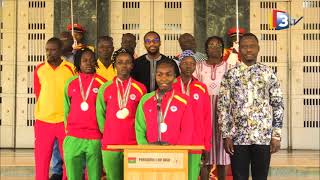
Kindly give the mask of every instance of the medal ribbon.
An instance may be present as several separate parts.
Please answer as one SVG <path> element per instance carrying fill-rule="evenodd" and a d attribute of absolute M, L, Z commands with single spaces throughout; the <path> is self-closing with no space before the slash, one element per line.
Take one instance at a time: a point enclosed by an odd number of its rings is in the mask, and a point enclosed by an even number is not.
<path fill-rule="evenodd" d="M 129 78 L 128 83 L 126 89 L 122 92 L 124 92 L 122 97 L 121 94 L 119 86 L 119 82 L 121 83 L 122 89 L 122 90 L 124 89 L 123 84 L 123 83 L 120 79 L 116 78 L 117 94 L 118 99 L 118 103 L 119 109 L 124 109 L 122 108 L 126 107 L 128 100 L 129 94 L 131 87 L 131 78 Z"/>
<path fill-rule="evenodd" d="M 180 81 L 182 93 L 187 95 L 190 96 L 190 84 L 192 80 L 192 79 L 189 80 L 187 84 L 186 90 L 185 91 L 183 80 L 182 82 L 182 78 L 181 81 Z"/>
<path fill-rule="evenodd" d="M 160 104 L 160 109 L 161 115 L 160 122 L 163 123 L 166 117 L 169 107 L 174 96 L 174 89 L 172 93 L 172 94 L 167 103 L 164 113 L 162 113 L 161 106 Z M 156 99 L 159 99 L 158 93 L 156 93 Z"/>
<path fill-rule="evenodd" d="M 82 83 L 81 79 L 81 75 L 79 73 L 79 77 L 78 80 L 79 78 L 80 92 L 83 100 L 85 103 L 89 95 L 91 87 L 93 83 L 94 79 L 94 77 L 92 77 L 92 79 L 86 91 L 86 94 L 84 94 L 83 86 Z"/>

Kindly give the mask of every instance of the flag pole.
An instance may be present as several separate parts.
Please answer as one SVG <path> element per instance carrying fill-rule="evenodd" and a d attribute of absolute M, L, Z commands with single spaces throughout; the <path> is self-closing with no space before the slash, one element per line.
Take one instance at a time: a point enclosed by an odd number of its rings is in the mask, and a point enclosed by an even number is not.
<path fill-rule="evenodd" d="M 71 32 L 73 39 L 74 43 L 73 44 L 73 48 L 77 47 L 77 42 L 74 35 L 74 20 L 73 5 L 73 0 L 70 0 L 71 8 L 70 6 L 71 16 L 71 29 L 72 27 Z"/>
<path fill-rule="evenodd" d="M 74 27 L 73 14 L 73 0 L 69 0 L 71 1 L 71 8 L 70 6 L 71 14 L 71 27 L 72 27 L 71 31 L 73 38 L 74 36 Z"/>
<path fill-rule="evenodd" d="M 239 15 L 238 4 L 238 0 L 236 0 L 236 32 L 237 42 L 239 42 Z"/>

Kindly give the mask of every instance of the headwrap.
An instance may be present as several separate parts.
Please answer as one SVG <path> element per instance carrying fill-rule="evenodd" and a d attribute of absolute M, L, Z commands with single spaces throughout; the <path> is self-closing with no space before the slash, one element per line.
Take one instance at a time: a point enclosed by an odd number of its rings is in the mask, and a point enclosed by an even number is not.
<path fill-rule="evenodd" d="M 186 50 L 182 52 L 179 57 L 179 61 L 181 62 L 184 58 L 188 57 L 192 57 L 195 61 L 194 53 L 195 54 L 192 50 Z"/>

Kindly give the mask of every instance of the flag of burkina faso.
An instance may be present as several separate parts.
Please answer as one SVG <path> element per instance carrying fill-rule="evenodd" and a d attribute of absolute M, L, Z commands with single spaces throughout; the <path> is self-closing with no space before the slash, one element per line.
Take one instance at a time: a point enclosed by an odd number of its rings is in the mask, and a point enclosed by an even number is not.
<path fill-rule="evenodd" d="M 128 157 L 128 163 L 136 163 L 136 157 Z"/>

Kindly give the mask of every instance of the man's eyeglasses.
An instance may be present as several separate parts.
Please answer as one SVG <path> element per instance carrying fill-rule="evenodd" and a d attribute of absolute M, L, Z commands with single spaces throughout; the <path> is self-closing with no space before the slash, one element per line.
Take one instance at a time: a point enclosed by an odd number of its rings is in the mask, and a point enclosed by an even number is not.
<path fill-rule="evenodd" d="M 145 39 L 144 42 L 148 44 L 152 43 L 151 42 L 155 43 L 159 43 L 160 41 L 160 39 L 158 38 L 154 38 L 156 39 Z"/>
<path fill-rule="evenodd" d="M 209 43 L 208 48 L 213 49 L 221 49 L 222 47 L 222 45 L 221 44 L 217 44 L 213 45 L 215 44 L 210 44 Z"/>

